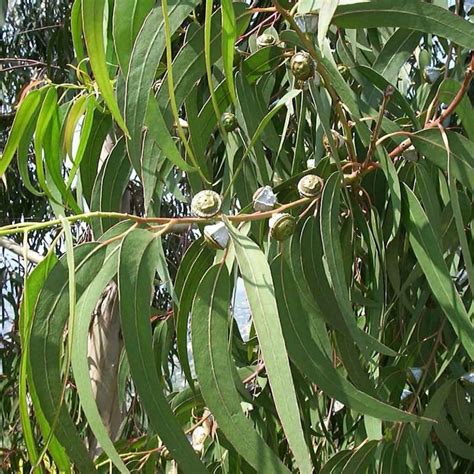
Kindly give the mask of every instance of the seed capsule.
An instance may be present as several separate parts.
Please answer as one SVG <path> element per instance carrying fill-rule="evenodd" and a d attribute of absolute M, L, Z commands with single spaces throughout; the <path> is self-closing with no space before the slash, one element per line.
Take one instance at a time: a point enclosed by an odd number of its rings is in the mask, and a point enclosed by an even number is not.
<path fill-rule="evenodd" d="M 415 384 L 419 383 L 423 374 L 423 369 L 418 367 L 411 367 L 413 368 L 409 368 L 408 378 L 411 383 Z"/>
<path fill-rule="evenodd" d="M 467 373 L 466 373 L 460 378 L 461 382 L 464 386 L 468 386 L 473 387 L 474 385 L 474 371 L 472 371 Z"/>
<path fill-rule="evenodd" d="M 276 44 L 276 38 L 270 34 L 264 33 L 257 37 L 256 41 L 258 48 L 262 48 L 274 45 Z"/>
<path fill-rule="evenodd" d="M 441 75 L 441 69 L 436 67 L 429 66 L 424 68 L 423 75 L 425 79 L 425 80 L 431 84 L 433 84 L 438 80 Z"/>
<path fill-rule="evenodd" d="M 213 225 L 208 225 L 204 227 L 204 240 L 209 246 L 213 248 L 222 250 L 226 248 L 228 244 L 229 240 L 229 234 L 227 229 L 224 223 L 220 222 Z"/>
<path fill-rule="evenodd" d="M 305 81 L 314 76 L 314 63 L 309 54 L 303 51 L 300 51 L 293 55 L 290 64 L 291 69 L 294 76 L 297 81 Z"/>
<path fill-rule="evenodd" d="M 238 122 L 236 117 L 233 113 L 229 112 L 227 112 L 222 115 L 221 121 L 222 125 L 226 132 L 231 132 L 238 128 Z"/>
<path fill-rule="evenodd" d="M 323 187 L 323 180 L 318 176 L 313 174 L 309 174 L 300 179 L 298 183 L 298 190 L 301 197 L 313 198 L 318 196 L 321 192 Z"/>
<path fill-rule="evenodd" d="M 344 137 L 337 132 L 338 131 L 334 130 L 331 131 L 333 139 L 337 148 L 341 148 L 344 146 L 345 142 Z M 324 134 L 323 139 L 323 145 L 326 151 L 330 153 L 330 147 L 328 138 L 326 134 Z"/>
<path fill-rule="evenodd" d="M 205 218 L 210 218 L 218 214 L 221 208 L 222 204 L 222 200 L 220 196 L 216 192 L 209 190 L 203 190 L 196 194 L 192 200 L 191 205 L 191 210 L 194 215 L 198 217 Z"/>
<path fill-rule="evenodd" d="M 270 233 L 271 237 L 278 241 L 283 241 L 289 238 L 294 233 L 296 225 L 296 219 L 291 215 L 287 213 L 277 213 L 272 216 L 269 221 Z"/>
<path fill-rule="evenodd" d="M 276 203 L 277 199 L 275 194 L 270 186 L 265 186 L 260 188 L 254 193 L 253 198 L 253 207 L 255 211 L 263 212 L 272 210 Z"/>
<path fill-rule="evenodd" d="M 316 13 L 307 13 L 305 14 L 295 15 L 294 19 L 297 25 L 303 33 L 316 33 L 318 27 L 319 15 Z"/>

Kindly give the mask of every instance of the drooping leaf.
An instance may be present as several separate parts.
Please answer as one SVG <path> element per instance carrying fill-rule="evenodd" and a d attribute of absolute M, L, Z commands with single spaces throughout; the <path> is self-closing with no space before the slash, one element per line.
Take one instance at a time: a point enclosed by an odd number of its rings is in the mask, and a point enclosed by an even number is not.
<path fill-rule="evenodd" d="M 278 414 L 289 443 L 301 472 L 311 472 L 310 460 L 302 429 L 296 397 L 285 343 L 279 318 L 274 289 L 269 265 L 263 253 L 253 241 L 236 229 L 230 223 L 226 224 L 235 247 L 237 259 L 244 283 L 254 323 Z"/>
<path fill-rule="evenodd" d="M 433 296 L 438 302 L 444 313 L 450 322 L 461 343 L 471 358 L 474 358 L 474 328 L 461 299 L 455 287 L 444 259 L 439 242 L 424 211 L 414 193 L 405 185 L 403 196 L 409 212 L 406 219 L 405 224 L 409 233 L 409 238 L 414 252 L 432 291 Z"/>
<path fill-rule="evenodd" d="M 210 268 L 202 278 L 197 289 L 193 304 L 192 319 L 192 334 L 193 352 L 197 375 L 204 400 L 209 408 L 227 439 L 231 442 L 234 449 L 258 472 L 272 472 L 285 473 L 289 472 L 256 431 L 249 420 L 245 416 L 240 405 L 241 399 L 234 384 L 227 338 L 229 317 L 228 313 L 230 294 L 230 284 L 228 272 L 226 267 L 219 264 Z"/>
<path fill-rule="evenodd" d="M 167 447 L 171 455 L 183 470 L 191 472 L 202 473 L 207 471 L 196 455 L 173 414 L 163 393 L 153 353 L 153 345 L 151 328 L 149 318 L 151 294 L 158 256 L 158 249 L 156 245 L 156 236 L 144 229 L 136 229 L 128 234 L 123 241 L 120 248 L 118 277 L 121 325 L 131 373 L 134 382 L 153 429 L 157 432 Z"/>
<path fill-rule="evenodd" d="M 83 31 L 91 66 L 97 83 L 104 99 L 112 115 L 125 134 L 128 135 L 128 130 L 115 98 L 107 66 L 103 32 L 105 0 L 82 0 Z"/>
<path fill-rule="evenodd" d="M 342 28 L 365 28 L 398 27 L 411 29 L 447 38 L 459 45 L 470 49 L 474 49 L 474 25 L 442 8 L 419 0 L 378 0 L 374 2 L 359 2 L 347 5 L 340 5 L 333 17 L 333 23 Z"/>

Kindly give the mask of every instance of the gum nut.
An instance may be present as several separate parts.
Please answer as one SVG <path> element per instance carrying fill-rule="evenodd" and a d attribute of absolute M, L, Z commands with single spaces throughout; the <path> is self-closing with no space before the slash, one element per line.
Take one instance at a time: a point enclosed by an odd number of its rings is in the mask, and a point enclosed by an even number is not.
<path fill-rule="evenodd" d="M 463 375 L 460 379 L 462 384 L 466 386 L 474 386 L 474 370 Z"/>
<path fill-rule="evenodd" d="M 409 369 L 409 379 L 414 383 L 419 383 L 419 382 L 421 379 L 423 373 L 423 369 L 422 369 L 418 367 L 413 367 Z"/>
<path fill-rule="evenodd" d="M 216 192 L 209 190 L 203 190 L 196 194 L 192 200 L 191 205 L 191 210 L 194 215 L 198 217 L 205 218 L 209 218 L 214 216 L 219 213 L 222 203 L 221 197 Z"/>
<path fill-rule="evenodd" d="M 400 399 L 402 401 L 404 401 L 411 397 L 413 394 L 413 392 L 412 391 L 407 389 L 403 389 Z"/>
<path fill-rule="evenodd" d="M 276 38 L 270 34 L 264 33 L 263 34 L 257 37 L 256 42 L 258 47 L 261 48 L 274 45 L 276 44 Z"/>
<path fill-rule="evenodd" d="M 208 435 L 207 431 L 204 427 L 200 426 L 199 426 L 194 429 L 194 430 L 192 434 L 192 445 L 195 450 L 195 451 L 202 452 L 204 448 L 204 443 Z"/>
<path fill-rule="evenodd" d="M 301 197 L 313 198 L 318 196 L 322 192 L 323 183 L 322 179 L 316 175 L 310 174 L 301 178 L 298 184 L 298 190 Z"/>
<path fill-rule="evenodd" d="M 273 191 L 271 187 L 267 185 L 258 189 L 253 196 L 253 207 L 255 211 L 262 212 L 269 211 L 273 209 L 277 201 L 276 196 Z"/>
<path fill-rule="evenodd" d="M 204 226 L 204 239 L 211 247 L 223 250 L 227 247 L 230 237 L 227 228 L 223 222 L 219 222 L 219 223 L 211 225 Z"/>
<path fill-rule="evenodd" d="M 296 219 L 292 215 L 285 213 L 277 213 L 272 216 L 269 221 L 270 233 L 271 237 L 278 241 L 283 241 L 289 238 L 294 233 L 296 225 Z"/>
<path fill-rule="evenodd" d="M 424 78 L 431 84 L 435 83 L 439 78 L 441 75 L 441 69 L 436 67 L 429 66 L 425 68 L 423 72 Z"/>
<path fill-rule="evenodd" d="M 307 162 L 307 169 L 311 169 L 316 167 L 316 160 L 314 159 L 308 159 Z"/>
<path fill-rule="evenodd" d="M 291 70 L 295 78 L 299 81 L 305 81 L 312 77 L 314 73 L 314 63 L 312 59 L 309 54 L 303 51 L 301 51 L 294 54 L 290 62 Z"/>
<path fill-rule="evenodd" d="M 235 130 L 238 126 L 237 118 L 234 114 L 230 112 L 227 112 L 222 115 L 221 121 L 222 125 L 226 132 L 231 132 Z"/>
<path fill-rule="evenodd" d="M 418 155 L 416 150 L 414 146 L 412 145 L 402 153 L 403 158 L 407 161 L 411 162 L 415 162 L 418 161 Z"/>
<path fill-rule="evenodd" d="M 316 13 L 305 13 L 307 14 L 294 15 L 294 19 L 299 29 L 304 33 L 311 33 L 313 34 L 317 32 L 318 27 L 319 15 Z"/>

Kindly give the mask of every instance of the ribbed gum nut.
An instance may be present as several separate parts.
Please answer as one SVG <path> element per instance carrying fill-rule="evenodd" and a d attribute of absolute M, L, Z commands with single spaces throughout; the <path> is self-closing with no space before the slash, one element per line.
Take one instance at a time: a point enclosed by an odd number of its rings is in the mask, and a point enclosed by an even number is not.
<path fill-rule="evenodd" d="M 318 196 L 321 192 L 323 187 L 323 180 L 318 176 L 313 174 L 309 174 L 300 179 L 298 183 L 298 190 L 301 197 L 313 198 Z"/>
<path fill-rule="evenodd" d="M 303 51 L 301 51 L 294 54 L 291 60 L 290 65 L 293 74 L 297 81 L 306 81 L 314 75 L 314 64 L 312 59 L 309 54 Z"/>
<path fill-rule="evenodd" d="M 204 227 L 204 239 L 209 246 L 213 248 L 222 250 L 226 248 L 228 244 L 230 236 L 226 227 L 224 223 L 220 222 L 213 225 L 208 225 Z"/>
<path fill-rule="evenodd" d="M 227 112 L 222 115 L 221 121 L 222 125 L 226 132 L 231 132 L 235 130 L 238 126 L 237 118 L 234 114 L 230 112 Z"/>
<path fill-rule="evenodd" d="M 276 38 L 268 33 L 264 33 L 257 37 L 256 42 L 258 47 L 261 48 L 274 45 L 276 44 Z"/>
<path fill-rule="evenodd" d="M 254 193 L 253 198 L 253 207 L 255 211 L 260 212 L 264 212 L 269 211 L 273 209 L 276 203 L 277 199 L 275 194 L 270 186 L 265 186 L 260 188 Z"/>
<path fill-rule="evenodd" d="M 221 208 L 222 202 L 221 197 L 216 192 L 209 190 L 203 190 L 196 194 L 192 200 L 191 205 L 191 210 L 194 215 L 198 217 L 205 218 L 210 218 L 218 214 Z"/>
<path fill-rule="evenodd" d="M 283 241 L 287 239 L 292 236 L 295 230 L 296 226 L 296 219 L 291 215 L 287 213 L 277 213 L 270 218 L 269 223 L 270 233 L 271 237 L 278 241 Z"/>

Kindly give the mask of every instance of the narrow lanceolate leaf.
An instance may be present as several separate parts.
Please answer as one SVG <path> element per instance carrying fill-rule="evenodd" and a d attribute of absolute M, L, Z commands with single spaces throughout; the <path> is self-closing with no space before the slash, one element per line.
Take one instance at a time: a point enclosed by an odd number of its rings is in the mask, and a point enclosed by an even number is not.
<path fill-rule="evenodd" d="M 339 0 L 322 0 L 321 9 L 320 7 L 318 22 L 318 32 L 317 36 L 319 47 L 323 50 L 324 41 L 330 25 L 333 16 L 339 4 Z"/>
<path fill-rule="evenodd" d="M 95 79 L 100 90 L 104 100 L 117 123 L 127 136 L 128 131 L 117 104 L 108 71 L 108 67 L 106 59 L 104 40 L 104 22 L 105 0 L 82 0 L 83 30 L 89 56 L 91 67 L 94 73 Z"/>
<path fill-rule="evenodd" d="M 95 400 L 90 379 L 88 355 L 88 339 L 91 316 L 104 289 L 117 272 L 118 249 L 116 245 L 104 260 L 102 267 L 91 283 L 83 293 L 76 306 L 76 320 L 72 345 L 72 366 L 74 378 L 80 399 L 82 408 L 92 431 L 98 443 L 120 472 L 125 473 L 129 472 L 116 450 L 103 422 Z"/>
<path fill-rule="evenodd" d="M 132 377 L 141 400 L 148 415 L 151 426 L 164 442 L 172 456 L 184 472 L 206 473 L 206 469 L 195 453 L 174 416 L 162 391 L 154 356 L 152 334 L 149 317 L 150 313 L 150 304 L 157 260 L 159 256 L 155 235 L 147 230 L 138 229 L 129 233 L 122 242 L 120 251 L 118 280 L 119 290 L 121 325 Z"/>
<path fill-rule="evenodd" d="M 62 258 L 49 274 L 37 299 L 31 330 L 29 351 L 30 355 L 29 361 L 31 368 L 31 374 L 41 408 L 47 421 L 51 427 L 56 421 L 54 432 L 58 441 L 62 444 L 77 469 L 82 472 L 93 472 L 95 468 L 93 463 L 69 413 L 62 394 L 63 378 L 61 371 L 61 358 L 65 325 L 68 319 L 69 309 L 69 296 L 68 265 L 65 258 Z M 74 254 L 74 260 L 76 287 L 79 297 L 81 290 L 89 285 L 102 266 L 105 255 L 105 248 L 100 248 L 95 244 L 85 244 L 76 248 Z"/>
<path fill-rule="evenodd" d="M 433 296 L 438 302 L 451 324 L 461 343 L 471 358 L 474 359 L 474 327 L 469 317 L 459 294 L 456 289 L 443 256 L 439 241 L 420 203 L 413 192 L 405 185 L 404 197 L 409 211 L 405 224 L 409 233 L 410 243 L 432 291 Z"/>
<path fill-rule="evenodd" d="M 189 315 L 191 310 L 193 300 L 197 286 L 202 276 L 212 264 L 213 256 L 212 251 L 200 240 L 194 241 L 186 252 L 181 262 L 176 276 L 175 289 L 178 301 L 174 309 L 176 329 L 176 340 L 178 355 L 185 376 L 192 389 L 194 387 L 188 355 L 188 348 L 187 343 Z"/>
<path fill-rule="evenodd" d="M 321 205 L 321 236 L 328 269 L 328 278 L 332 284 L 332 288 L 345 323 L 354 341 L 365 355 L 367 359 L 370 359 L 370 351 L 377 351 L 387 355 L 396 356 L 395 352 L 368 334 L 360 331 L 357 325 L 356 316 L 353 311 L 349 296 L 349 292 L 344 272 L 343 255 L 342 247 L 340 239 L 340 229 L 339 225 L 341 178 L 339 172 L 334 172 L 326 183 L 324 188 Z"/>
<path fill-rule="evenodd" d="M 223 64 L 230 95 L 234 104 L 236 101 L 233 71 L 233 65 L 235 50 L 235 43 L 237 32 L 235 14 L 232 0 L 222 0 L 222 52 Z"/>
<path fill-rule="evenodd" d="M 340 5 L 333 17 L 333 22 L 338 26 L 344 28 L 365 28 L 398 27 L 411 29 L 447 38 L 459 45 L 474 50 L 474 25 L 443 8 L 418 0 L 378 0 L 369 2 L 360 2 L 349 5 Z"/>
<path fill-rule="evenodd" d="M 396 83 L 401 69 L 405 64 L 415 49 L 419 44 L 422 35 L 420 32 L 412 31 L 401 28 L 396 30 L 386 43 L 373 65 L 373 69 L 386 79 L 389 83 Z"/>
<path fill-rule="evenodd" d="M 458 133 L 446 131 L 449 143 L 450 170 L 455 178 L 472 192 L 474 192 L 474 143 Z M 448 153 L 442 135 L 438 129 L 423 130 L 413 135 L 412 141 L 417 150 L 422 154 L 430 161 L 447 173 L 448 169 Z"/>
<path fill-rule="evenodd" d="M 173 139 L 170 134 L 156 99 L 153 95 L 150 95 L 148 105 L 146 119 L 148 126 L 148 132 L 162 152 L 174 165 L 184 171 L 195 171 L 195 168 L 184 160 Z M 146 156 L 143 156 L 142 165 L 142 169 L 148 165 L 148 161 Z"/>
<path fill-rule="evenodd" d="M 29 363 L 29 354 L 30 334 L 35 303 L 39 293 L 49 273 L 56 263 L 57 259 L 54 252 L 50 252 L 35 268 L 26 279 L 20 308 L 20 316 L 19 325 L 22 351 L 21 352 L 21 359 L 19 383 L 19 402 L 20 418 L 24 437 L 30 459 L 33 464 L 38 461 L 38 454 L 31 424 L 31 413 L 28 406 L 27 389 L 31 399 L 36 417 L 42 434 L 45 439 L 49 437 L 50 427 L 45 419 L 39 404 L 34 384 L 31 378 L 31 367 Z M 61 470 L 71 471 L 67 456 L 54 436 L 50 443 L 50 452 L 55 462 Z"/>
<path fill-rule="evenodd" d="M 387 421 L 416 421 L 417 417 L 386 404 L 359 390 L 344 378 L 333 366 L 332 362 L 317 339 L 311 333 L 304 319 L 304 307 L 300 299 L 297 286 L 290 267 L 283 257 L 278 257 L 272 264 L 272 271 L 280 316 L 290 358 L 297 366 L 310 380 L 324 391 L 326 395 L 332 397 L 356 411 Z"/>
<path fill-rule="evenodd" d="M 123 74 L 127 74 L 130 58 L 135 40 L 146 17 L 156 4 L 156 0 L 116 0 L 114 5 L 113 22 L 113 32 L 115 49 L 120 66 Z"/>
<path fill-rule="evenodd" d="M 137 38 L 131 56 L 126 82 L 125 118 L 131 139 L 128 143 L 128 149 L 131 161 L 138 173 L 140 167 L 141 136 L 151 87 L 155 79 L 155 74 L 165 49 L 165 38 L 163 16 L 161 6 L 156 6 L 147 17 Z M 169 23 L 171 34 L 176 31 L 187 16 L 200 2 L 196 0 L 192 0 L 188 2 L 174 2 L 169 8 Z"/>
<path fill-rule="evenodd" d="M 0 178 L 2 177 L 14 156 L 20 144 L 23 135 L 28 128 L 32 120 L 36 118 L 35 113 L 39 108 L 43 97 L 43 91 L 39 90 L 36 90 L 29 93 L 22 102 L 16 114 L 9 137 L 2 155 L 0 155 Z"/>
<path fill-rule="evenodd" d="M 283 336 L 270 269 L 264 254 L 254 242 L 227 222 L 228 229 L 235 247 L 237 259 L 244 283 L 256 331 L 275 403 L 276 408 L 290 447 L 301 472 L 308 473 L 312 471 L 308 449 L 305 441 L 285 343 Z"/>
<path fill-rule="evenodd" d="M 205 274 L 198 286 L 194 300 L 192 315 L 192 340 L 194 361 L 202 395 L 206 404 L 212 413 L 226 438 L 237 452 L 258 472 L 289 473 L 287 469 L 255 430 L 250 421 L 245 416 L 242 410 L 240 397 L 234 383 L 231 359 L 228 349 L 230 290 L 230 280 L 226 265 L 219 264 L 210 268 Z"/>

